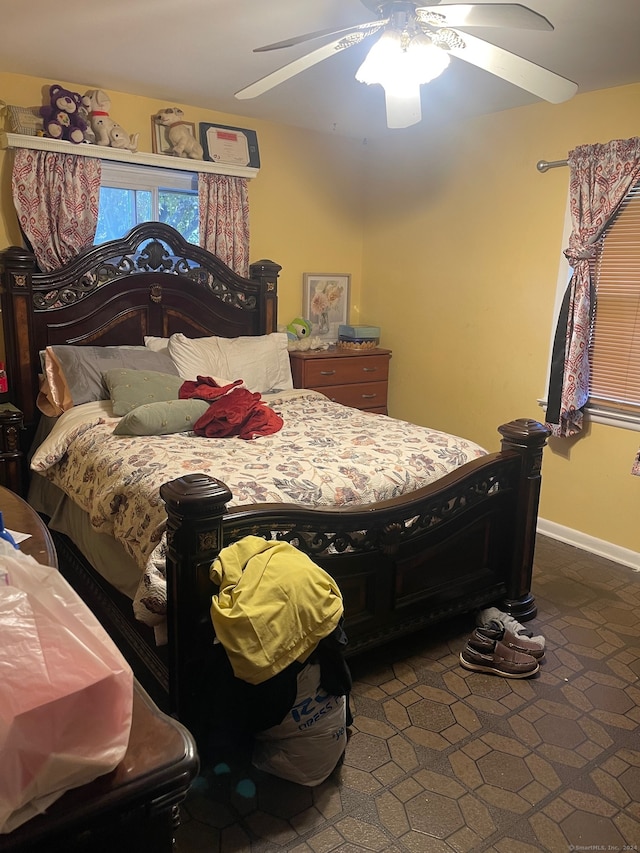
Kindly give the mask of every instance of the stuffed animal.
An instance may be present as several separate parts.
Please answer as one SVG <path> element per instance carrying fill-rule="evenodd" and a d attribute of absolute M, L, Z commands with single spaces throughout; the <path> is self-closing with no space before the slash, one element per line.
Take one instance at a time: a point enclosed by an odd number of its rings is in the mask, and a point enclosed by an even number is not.
<path fill-rule="evenodd" d="M 85 138 L 85 132 L 87 125 L 79 112 L 82 102 L 81 95 L 66 89 L 58 84 L 52 84 L 50 88 L 50 104 L 40 108 L 40 113 L 43 119 L 45 135 L 51 138 L 66 140 L 76 144 L 83 142 Z"/>
<path fill-rule="evenodd" d="M 292 342 L 309 337 L 311 335 L 312 327 L 308 320 L 298 317 L 286 326 L 288 340 Z"/>
<path fill-rule="evenodd" d="M 133 139 L 119 124 L 114 123 L 109 132 L 110 146 L 114 148 L 127 149 L 133 152 L 137 152 L 137 141 L 138 135 L 137 133 Z"/>
<path fill-rule="evenodd" d="M 79 106 L 78 113 L 85 123 L 86 127 L 84 133 L 86 143 L 95 144 L 95 134 L 90 124 L 90 100 L 85 93 L 85 95 L 81 97 L 81 105 Z"/>
<path fill-rule="evenodd" d="M 303 318 L 297 317 L 292 322 L 287 325 L 286 329 L 288 341 L 288 351 L 302 351 L 322 349 L 328 349 L 329 343 L 317 336 L 312 336 L 312 326 L 309 321 Z"/>
<path fill-rule="evenodd" d="M 133 152 L 137 151 L 138 133 L 130 135 L 110 117 L 109 113 L 111 106 L 111 101 L 107 93 L 102 90 L 89 90 L 84 94 L 89 104 L 90 125 L 95 137 L 95 144 L 103 146 L 128 149 Z"/>
<path fill-rule="evenodd" d="M 162 109 L 152 117 L 154 122 L 166 129 L 166 138 L 171 147 L 172 153 L 177 156 L 194 159 L 203 159 L 204 155 L 202 147 L 193 134 L 190 126 L 183 121 L 183 110 L 176 107 Z"/>

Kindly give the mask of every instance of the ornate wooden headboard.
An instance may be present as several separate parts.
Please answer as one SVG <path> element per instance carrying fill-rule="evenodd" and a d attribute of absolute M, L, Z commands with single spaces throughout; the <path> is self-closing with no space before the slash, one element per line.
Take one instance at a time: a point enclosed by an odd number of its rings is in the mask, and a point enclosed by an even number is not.
<path fill-rule="evenodd" d="M 184 240 L 180 234 L 165 223 L 151 222 L 134 227 L 124 238 L 86 249 L 67 265 L 51 273 L 39 273 L 34 255 L 23 248 L 11 247 L 0 254 L 4 340 L 11 401 L 23 411 L 26 426 L 31 426 L 39 419 L 36 404 L 41 351 L 50 344 L 99 345 L 142 345 L 146 335 L 166 337 L 179 331 L 191 337 L 218 335 L 228 337 L 265 334 L 277 330 L 277 279 L 281 266 L 265 259 L 251 265 L 249 280 L 238 275 L 213 254 Z"/>

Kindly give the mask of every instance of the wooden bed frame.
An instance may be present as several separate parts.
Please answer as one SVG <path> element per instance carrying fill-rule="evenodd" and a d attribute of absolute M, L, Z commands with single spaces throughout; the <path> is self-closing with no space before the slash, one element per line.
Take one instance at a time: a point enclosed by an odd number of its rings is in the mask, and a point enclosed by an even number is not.
<path fill-rule="evenodd" d="M 208 577 L 209 566 L 222 547 L 248 534 L 281 538 L 294 544 L 335 577 L 343 593 L 350 655 L 453 615 L 494 604 L 523 622 L 537 613 L 531 587 L 542 455 L 549 430 L 534 420 L 520 419 L 500 426 L 501 450 L 472 461 L 428 487 L 384 503 L 355 508 L 314 510 L 287 503 L 226 508 L 231 495 L 224 483 L 196 473 L 171 481 L 160 488 L 168 512 L 168 647 L 158 650 L 117 596 L 67 541 L 57 538 L 61 567 L 131 660 L 134 670 L 164 708 L 175 714 L 198 735 L 202 705 L 199 689 L 211 652 L 210 596 L 215 590 Z M 179 331 L 193 337 L 215 334 L 231 337 L 276 331 L 278 264 L 263 260 L 251 266 L 251 279 L 243 279 L 209 253 L 184 241 L 169 225 L 148 222 L 133 229 L 125 238 L 86 250 L 64 268 L 48 275 L 38 272 L 32 253 L 13 246 L 2 253 L 2 300 L 7 368 L 12 402 L 23 411 L 28 435 L 32 435 L 38 418 L 36 404 L 41 349 L 52 344 L 105 345 L 142 344 L 145 334 L 166 337 Z"/>

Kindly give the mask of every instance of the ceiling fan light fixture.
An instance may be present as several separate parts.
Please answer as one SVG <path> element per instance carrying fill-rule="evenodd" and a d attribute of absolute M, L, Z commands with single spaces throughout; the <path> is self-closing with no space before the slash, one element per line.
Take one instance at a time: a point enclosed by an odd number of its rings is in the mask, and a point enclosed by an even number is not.
<path fill-rule="evenodd" d="M 402 54 L 401 33 L 393 30 L 386 30 L 372 46 L 363 62 L 358 69 L 355 76 L 356 80 L 368 85 L 377 84 L 383 85 L 389 75 L 390 67 Z"/>
<path fill-rule="evenodd" d="M 337 37 L 290 62 L 234 93 L 238 99 L 254 98 L 342 51 L 375 36 L 373 46 L 356 74 L 356 79 L 364 83 L 381 85 L 385 92 L 388 126 L 403 127 L 420 120 L 420 85 L 432 80 L 444 71 L 451 55 L 551 103 L 560 103 L 574 96 L 578 88 L 577 84 L 523 57 L 466 32 L 467 28 L 487 27 L 553 31 L 553 26 L 545 17 L 519 3 L 499 2 L 467 3 L 429 0 L 361 0 L 367 8 L 378 14 L 378 20 L 343 28 L 317 31 L 258 48 L 257 52 L 290 47 L 304 42 L 327 37 Z M 456 26 L 464 26 L 465 32 L 458 32 Z"/>
<path fill-rule="evenodd" d="M 369 85 L 380 84 L 385 92 L 387 123 L 388 128 L 403 128 L 421 121 L 420 85 L 431 81 L 441 74 L 449 64 L 449 56 L 447 52 L 434 44 L 428 36 L 421 33 L 410 35 L 407 31 L 390 28 L 384 32 L 372 47 L 356 74 L 356 79 Z"/>
<path fill-rule="evenodd" d="M 406 51 L 406 60 L 408 68 L 416 81 L 420 84 L 428 83 L 444 72 L 448 66 L 450 61 L 449 55 L 445 50 L 433 43 L 429 37 L 419 33 L 411 41 Z"/>
<path fill-rule="evenodd" d="M 445 51 L 434 45 L 426 35 L 418 34 L 407 40 L 405 33 L 392 29 L 385 31 L 372 47 L 367 56 L 355 75 L 357 80 L 369 85 L 376 84 L 382 85 L 385 90 L 401 95 L 406 90 L 412 91 L 417 84 L 427 83 L 441 74 L 449 64 L 449 56 Z"/>

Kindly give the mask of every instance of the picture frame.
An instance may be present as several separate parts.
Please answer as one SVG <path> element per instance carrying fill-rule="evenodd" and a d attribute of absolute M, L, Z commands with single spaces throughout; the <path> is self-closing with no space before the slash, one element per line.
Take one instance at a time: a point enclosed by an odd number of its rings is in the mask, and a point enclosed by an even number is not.
<path fill-rule="evenodd" d="M 203 151 L 205 160 L 227 165 L 260 168 L 260 158 L 256 131 L 249 129 L 203 122 L 199 124 L 199 136 Z"/>
<path fill-rule="evenodd" d="M 155 121 L 153 116 L 151 117 L 152 131 L 152 150 L 154 154 L 160 154 L 174 156 L 172 148 L 167 135 L 167 126 L 162 125 Z M 175 124 L 186 125 L 196 139 L 196 126 L 194 122 L 184 121 L 180 121 Z"/>
<path fill-rule="evenodd" d="M 339 326 L 348 323 L 350 299 L 350 289 L 351 275 L 343 273 L 338 274 L 320 273 L 303 273 L 303 316 L 312 324 L 312 335 L 318 336 L 327 341 L 337 341 Z"/>

